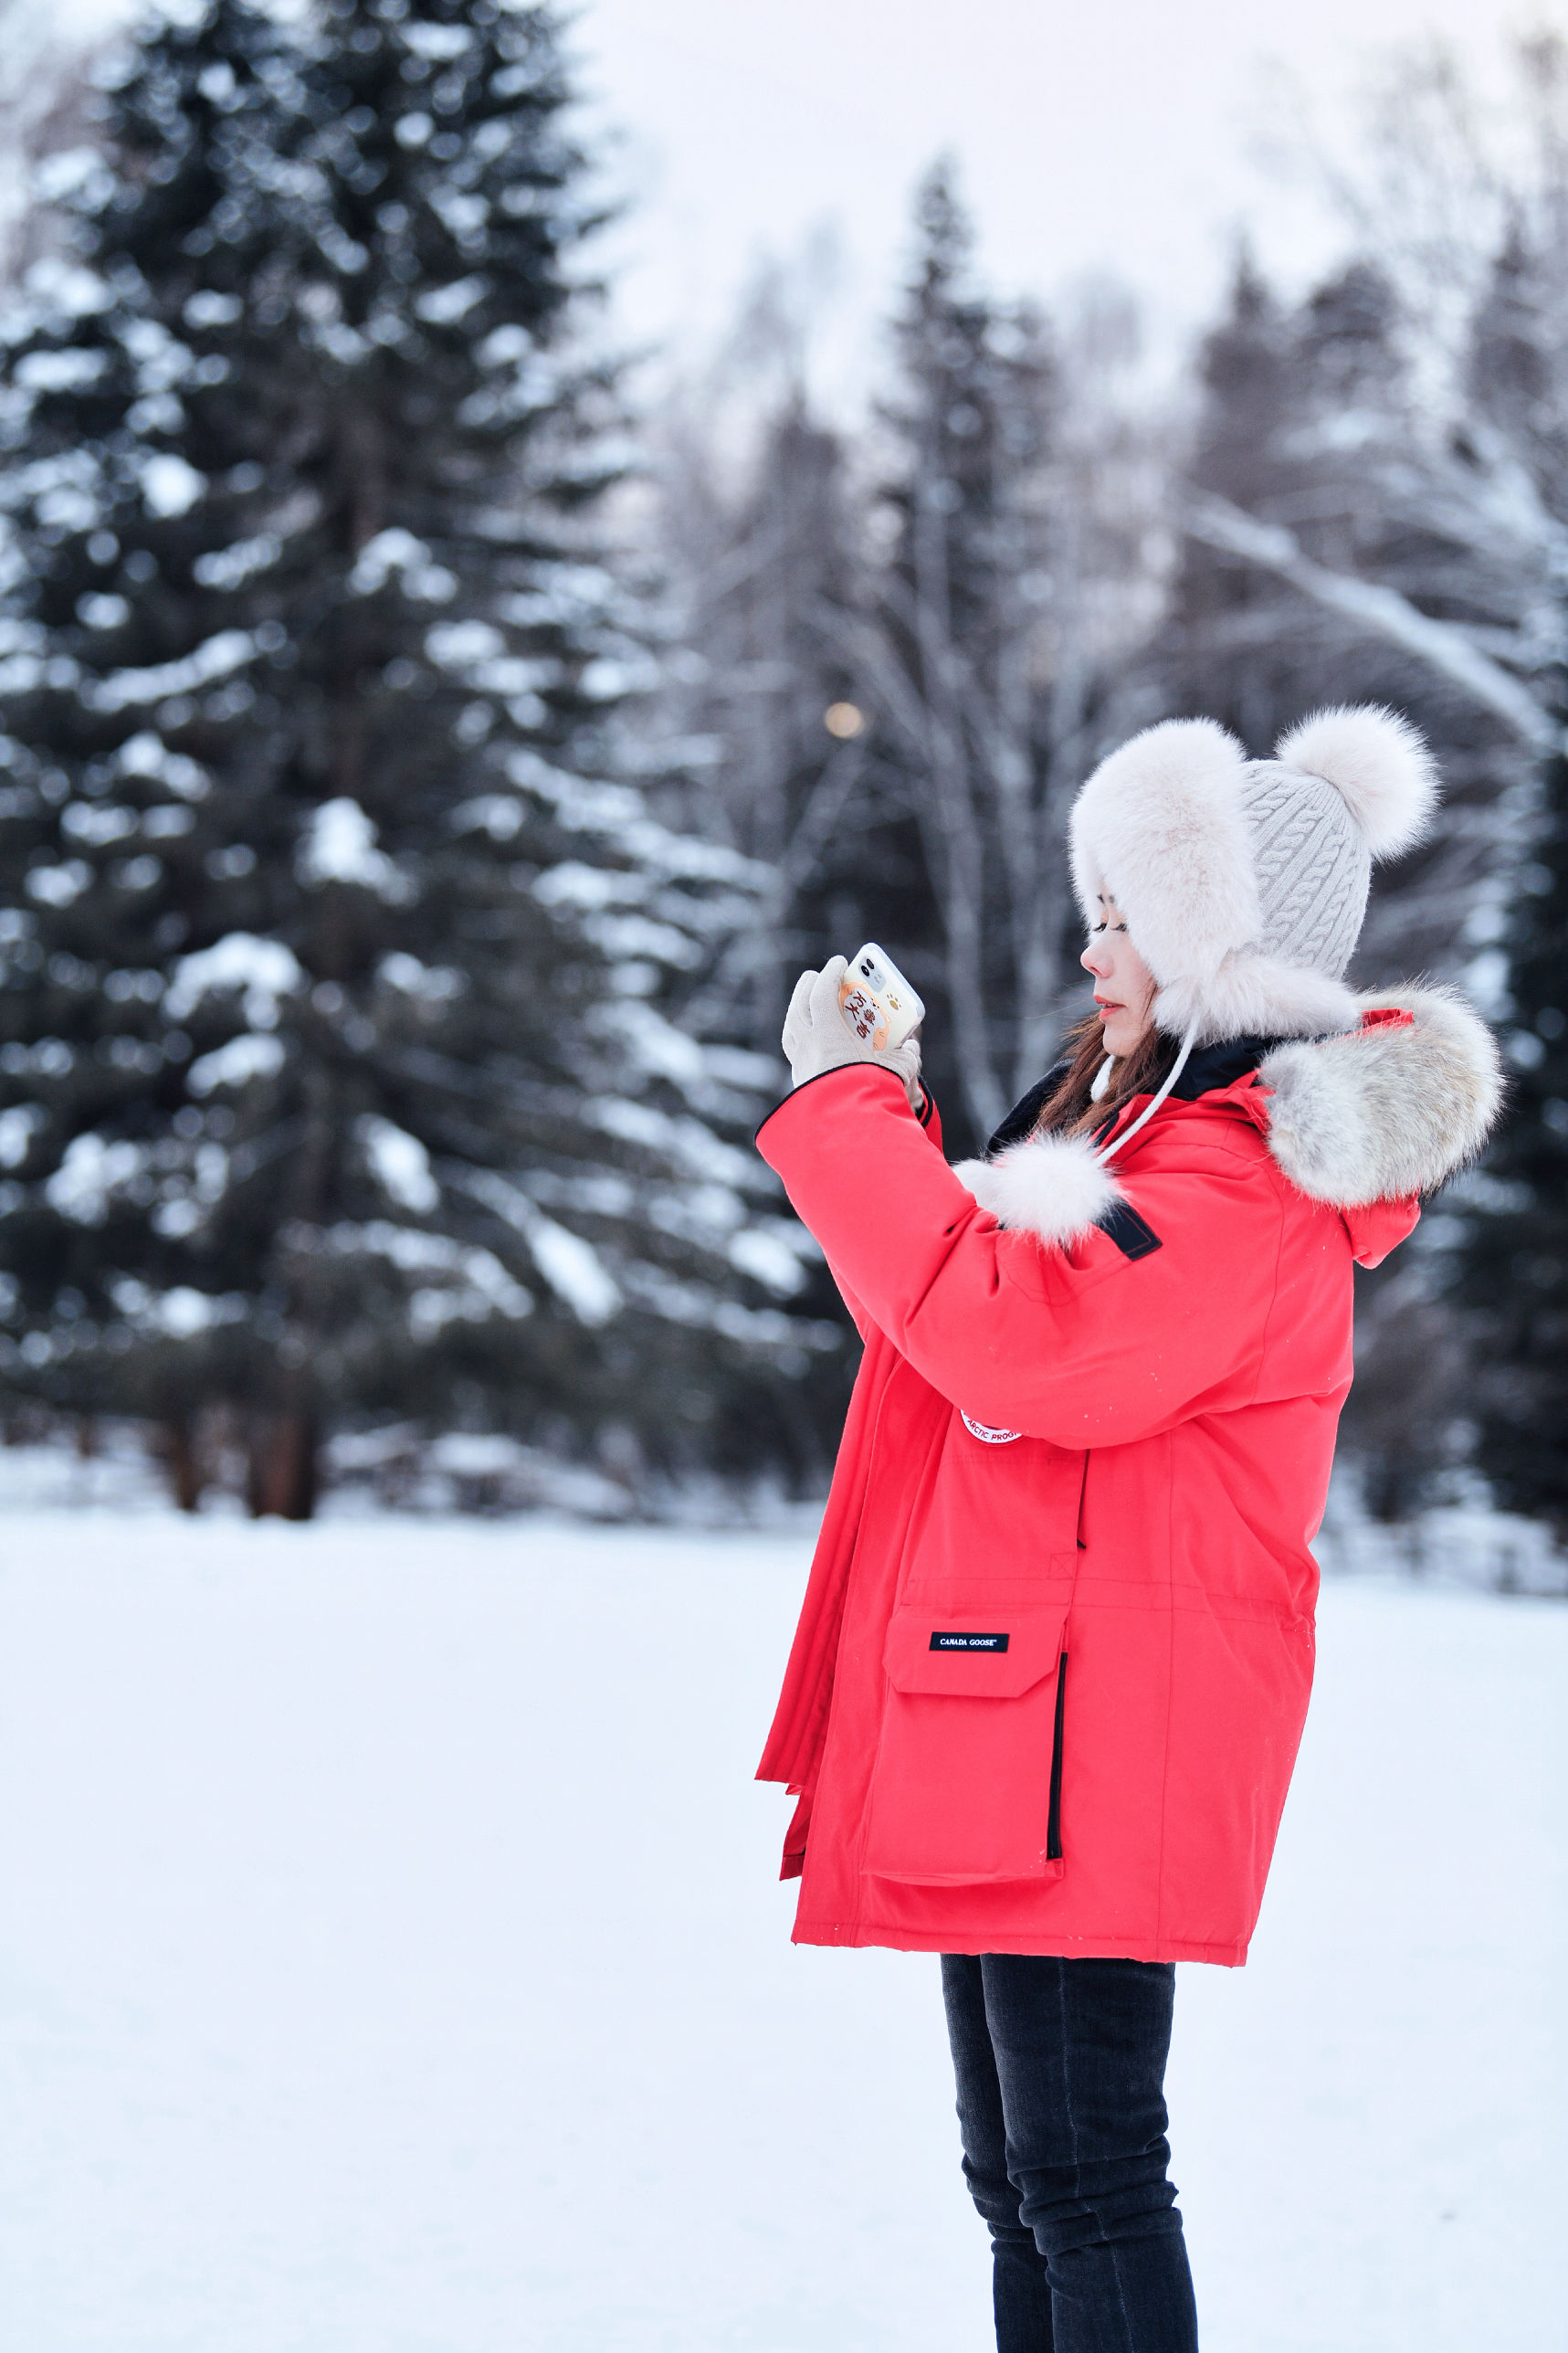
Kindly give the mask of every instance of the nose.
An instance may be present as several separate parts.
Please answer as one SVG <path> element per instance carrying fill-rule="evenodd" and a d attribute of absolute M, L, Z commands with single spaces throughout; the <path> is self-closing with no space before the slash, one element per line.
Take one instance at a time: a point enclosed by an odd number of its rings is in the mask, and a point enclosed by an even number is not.
<path fill-rule="evenodd" d="M 1079 960 L 1083 967 L 1095 977 L 1107 976 L 1111 966 L 1112 957 L 1105 944 L 1091 940 L 1083 951 Z"/>

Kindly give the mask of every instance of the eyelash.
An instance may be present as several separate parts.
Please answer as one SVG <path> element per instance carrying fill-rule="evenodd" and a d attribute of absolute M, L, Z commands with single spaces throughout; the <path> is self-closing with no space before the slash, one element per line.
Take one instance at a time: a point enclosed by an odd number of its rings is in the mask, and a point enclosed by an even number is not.
<path fill-rule="evenodd" d="M 1096 935 L 1105 931 L 1109 927 L 1103 921 L 1091 928 L 1091 935 Z M 1115 931 L 1121 934 L 1125 934 L 1127 927 L 1126 923 L 1122 923 L 1114 927 Z"/>

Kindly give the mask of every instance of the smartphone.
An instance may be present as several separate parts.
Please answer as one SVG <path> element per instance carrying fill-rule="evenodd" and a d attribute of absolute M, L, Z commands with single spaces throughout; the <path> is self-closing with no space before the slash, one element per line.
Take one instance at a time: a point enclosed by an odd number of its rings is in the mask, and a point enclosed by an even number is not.
<path fill-rule="evenodd" d="M 924 1019 L 925 1005 L 882 948 L 868 942 L 851 958 L 839 987 L 840 1009 L 859 1039 L 878 1052 L 898 1048 Z"/>

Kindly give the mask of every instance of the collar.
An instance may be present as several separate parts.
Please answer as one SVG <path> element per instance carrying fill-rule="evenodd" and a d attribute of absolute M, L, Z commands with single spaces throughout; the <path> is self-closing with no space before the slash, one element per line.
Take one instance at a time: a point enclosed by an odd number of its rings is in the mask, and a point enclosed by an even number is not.
<path fill-rule="evenodd" d="M 1226 1089 L 1254 1070 L 1280 1041 L 1277 1037 L 1249 1035 L 1218 1043 L 1194 1050 L 1168 1100 L 1194 1101 L 1206 1092 Z"/>
<path fill-rule="evenodd" d="M 1168 1100 L 1192 1102 L 1208 1092 L 1223 1091 L 1254 1070 L 1280 1041 L 1271 1037 L 1247 1036 L 1200 1048 L 1194 1052 Z M 992 1155 L 1032 1133 L 1042 1109 L 1067 1075 L 1071 1064 L 1065 1059 L 1058 1061 L 1012 1108 L 988 1142 L 987 1154 Z"/>

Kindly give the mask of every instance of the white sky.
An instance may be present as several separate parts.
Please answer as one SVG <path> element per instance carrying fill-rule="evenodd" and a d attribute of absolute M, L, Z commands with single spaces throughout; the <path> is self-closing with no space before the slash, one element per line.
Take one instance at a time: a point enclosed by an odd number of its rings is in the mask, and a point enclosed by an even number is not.
<path fill-rule="evenodd" d="M 620 133 L 611 177 L 634 207 L 613 238 L 618 339 L 659 345 L 671 367 L 690 367 L 712 346 L 748 277 L 764 254 L 797 266 L 811 248 L 834 253 L 813 361 L 818 389 L 833 402 L 858 399 L 877 370 L 879 327 L 906 249 L 910 190 L 933 154 L 952 151 L 982 232 L 982 267 L 1002 290 L 1047 295 L 1078 274 L 1108 267 L 1143 295 L 1159 341 L 1185 332 L 1215 300 L 1237 227 L 1254 223 L 1264 259 L 1294 276 L 1329 254 L 1333 232 L 1306 193 L 1273 187 L 1253 154 L 1270 69 L 1282 64 L 1338 115 L 1376 52 L 1434 29 L 1458 36 L 1478 60 L 1494 57 L 1509 27 L 1568 16 L 1568 0 L 1521 9 L 1502 0 L 1308 0 L 1290 10 L 1249 0 L 582 0 L 574 35 L 594 123 Z M 56 0 L 63 15 L 95 24 L 123 15 L 122 0 Z"/>
<path fill-rule="evenodd" d="M 1002 289 L 1047 294 L 1074 275 L 1108 267 L 1143 294 L 1161 340 L 1188 329 L 1217 295 L 1238 225 L 1255 221 L 1264 253 L 1293 275 L 1328 255 L 1332 233 L 1321 207 L 1302 191 L 1275 190 L 1252 157 L 1271 71 L 1282 64 L 1337 114 L 1379 51 L 1434 29 L 1461 37 L 1477 58 L 1494 58 L 1521 11 L 1498 0 L 1309 0 L 1289 10 L 1246 0 L 585 0 L 576 35 L 599 112 L 625 132 L 618 173 L 637 208 L 616 240 L 622 326 L 689 363 L 719 329 L 761 255 L 796 261 L 825 228 L 837 235 L 838 281 L 814 360 L 819 387 L 832 398 L 858 393 L 876 366 L 879 326 L 906 249 L 910 193 L 933 154 L 953 151 L 982 234 L 982 267 Z"/>

